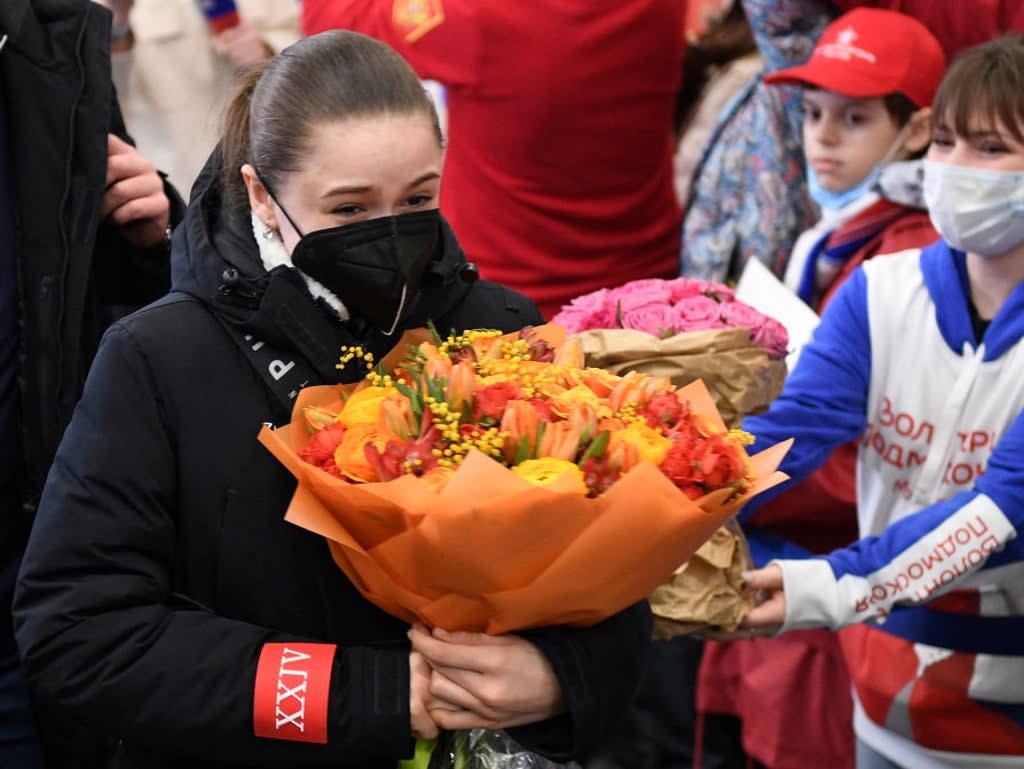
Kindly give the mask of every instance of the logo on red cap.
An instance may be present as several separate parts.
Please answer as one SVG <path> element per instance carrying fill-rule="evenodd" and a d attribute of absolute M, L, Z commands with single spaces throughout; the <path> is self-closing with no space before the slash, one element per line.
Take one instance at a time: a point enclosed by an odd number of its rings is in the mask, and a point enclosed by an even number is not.
<path fill-rule="evenodd" d="M 878 59 L 873 53 L 863 48 L 855 46 L 854 43 L 859 37 L 858 33 L 850 26 L 838 33 L 835 43 L 822 44 L 814 53 L 829 58 L 847 61 L 855 58 L 859 58 L 869 63 L 875 63 Z"/>

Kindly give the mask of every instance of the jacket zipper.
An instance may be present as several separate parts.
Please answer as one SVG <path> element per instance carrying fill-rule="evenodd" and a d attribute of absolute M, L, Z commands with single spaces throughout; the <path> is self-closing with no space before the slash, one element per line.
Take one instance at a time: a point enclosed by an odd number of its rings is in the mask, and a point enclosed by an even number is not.
<path fill-rule="evenodd" d="M 75 59 L 79 78 L 77 91 L 71 106 L 68 122 L 68 149 L 65 160 L 64 190 L 58 216 L 58 225 L 61 235 L 63 261 L 59 281 L 59 288 L 57 314 L 57 332 L 62 343 L 65 318 L 66 283 L 69 270 L 70 253 L 69 236 L 67 229 L 67 207 L 69 202 L 72 184 L 72 155 L 75 144 L 75 122 L 78 107 L 85 89 L 85 68 L 82 47 L 88 22 L 88 9 L 82 15 L 82 20 L 77 36 L 75 50 Z M 57 354 L 56 365 L 56 389 L 57 403 L 61 403 L 64 386 L 64 358 Z"/>

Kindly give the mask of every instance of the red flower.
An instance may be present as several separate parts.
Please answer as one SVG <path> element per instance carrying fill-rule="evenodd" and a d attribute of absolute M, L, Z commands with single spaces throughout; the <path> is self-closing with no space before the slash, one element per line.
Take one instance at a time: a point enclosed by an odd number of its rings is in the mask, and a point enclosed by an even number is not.
<path fill-rule="evenodd" d="M 436 427 L 432 427 L 416 439 L 409 439 L 403 442 L 390 439 L 382 453 L 371 441 L 364 446 L 365 457 L 381 481 L 393 480 L 406 473 L 410 473 L 419 476 L 438 465 L 438 461 L 432 452 L 441 435 Z"/>
<path fill-rule="evenodd" d="M 523 393 L 519 386 L 511 382 L 499 382 L 482 387 L 474 393 L 474 401 L 473 420 L 478 423 L 482 418 L 486 417 L 496 421 L 500 421 L 508 401 L 523 399 Z"/>
<path fill-rule="evenodd" d="M 680 431 L 674 435 L 676 439 L 660 467 L 663 473 L 692 499 L 714 490 L 732 486 L 742 481 L 746 469 L 740 448 L 724 439 L 719 433 L 703 439 L 694 431 Z"/>
<path fill-rule="evenodd" d="M 688 413 L 688 409 L 684 407 L 675 392 L 666 392 L 653 396 L 642 412 L 648 426 L 656 429 L 671 428 L 679 423 Z"/>
<path fill-rule="evenodd" d="M 584 476 L 584 481 L 592 495 L 600 495 L 609 489 L 622 475 L 623 471 L 621 466 L 611 466 L 606 456 L 598 457 L 592 456 L 584 460 L 581 466 Z"/>
<path fill-rule="evenodd" d="M 334 422 L 319 430 L 315 433 L 306 447 L 299 452 L 300 458 L 309 463 L 321 467 L 329 458 L 333 465 L 333 456 L 344 435 L 345 426 L 338 422 Z"/>
<path fill-rule="evenodd" d="M 320 465 L 320 468 L 329 474 L 341 479 L 344 477 L 337 465 L 332 455 Z"/>

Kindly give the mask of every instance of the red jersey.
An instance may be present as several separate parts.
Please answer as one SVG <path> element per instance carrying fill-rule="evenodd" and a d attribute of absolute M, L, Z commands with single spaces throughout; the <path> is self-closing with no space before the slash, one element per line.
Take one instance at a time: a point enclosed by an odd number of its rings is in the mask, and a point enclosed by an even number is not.
<path fill-rule="evenodd" d="M 307 35 L 335 27 L 366 33 L 394 47 L 424 79 L 436 80 L 446 86 L 448 139 L 440 206 L 469 258 L 478 264 L 482 276 L 527 294 L 548 318 L 576 295 L 641 278 L 671 278 L 678 274 L 681 215 L 673 187 L 672 117 L 684 49 L 685 0 L 530 0 L 526 2 L 484 2 L 480 0 L 303 0 L 303 30 Z"/>

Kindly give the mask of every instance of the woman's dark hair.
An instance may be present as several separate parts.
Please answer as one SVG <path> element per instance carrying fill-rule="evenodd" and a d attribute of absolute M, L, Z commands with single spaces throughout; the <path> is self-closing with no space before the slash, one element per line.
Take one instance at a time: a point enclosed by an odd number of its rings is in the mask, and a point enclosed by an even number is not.
<path fill-rule="evenodd" d="M 248 198 L 239 168 L 250 162 L 273 193 L 285 174 L 299 170 L 313 130 L 320 124 L 355 118 L 423 112 L 431 118 L 439 144 L 444 142 L 434 105 L 414 71 L 396 51 L 375 39 L 350 31 L 332 30 L 297 41 L 268 62 L 247 72 L 227 108 L 221 147 L 223 155 L 222 185 L 230 203 L 241 210 L 248 210 Z"/>
<path fill-rule="evenodd" d="M 972 131 L 993 129 L 999 122 L 1018 142 L 1024 142 L 1024 34 L 1017 33 L 1003 36 L 965 50 L 954 59 L 940 85 L 933 103 L 933 128 L 941 126 L 952 130 L 960 136 L 969 136 Z M 980 127 L 975 121 L 982 120 Z"/>
<path fill-rule="evenodd" d="M 687 49 L 683 62 L 682 79 L 675 103 L 674 129 L 676 138 L 681 136 L 699 104 L 701 94 L 717 68 L 721 67 L 756 50 L 756 42 L 740 1 L 735 0 L 728 12 L 712 23 Z"/>

